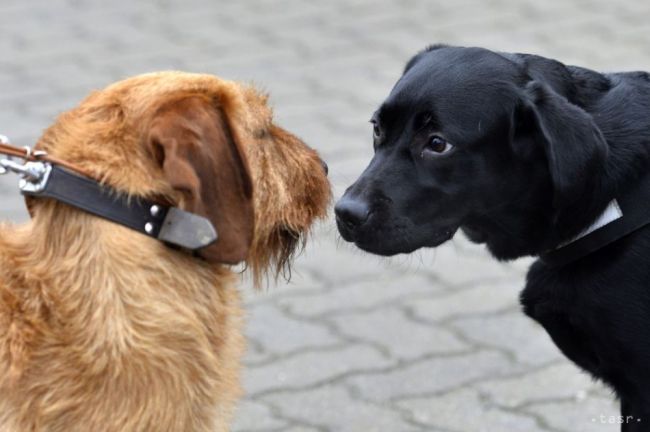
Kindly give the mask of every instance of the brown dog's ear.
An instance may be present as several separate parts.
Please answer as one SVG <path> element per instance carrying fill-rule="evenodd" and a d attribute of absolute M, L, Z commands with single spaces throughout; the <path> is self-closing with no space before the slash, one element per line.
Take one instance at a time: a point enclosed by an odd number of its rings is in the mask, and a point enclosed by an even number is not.
<path fill-rule="evenodd" d="M 149 129 L 148 140 L 149 146 L 160 167 L 167 182 L 181 197 L 180 206 L 185 210 L 208 218 L 217 230 L 218 238 L 215 243 L 200 250 L 199 255 L 213 263 L 235 264 L 246 259 L 254 236 L 254 216 L 252 183 L 246 158 L 238 142 L 234 137 L 225 115 L 206 98 L 198 96 L 188 96 L 167 102 L 156 113 Z"/>

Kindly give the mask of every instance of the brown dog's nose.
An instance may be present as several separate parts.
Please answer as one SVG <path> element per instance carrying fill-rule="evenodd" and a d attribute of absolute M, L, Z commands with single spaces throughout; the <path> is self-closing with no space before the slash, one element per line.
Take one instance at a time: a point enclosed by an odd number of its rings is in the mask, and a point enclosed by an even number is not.
<path fill-rule="evenodd" d="M 329 171 L 327 163 L 321 159 L 320 161 L 323 168 L 325 172 L 326 176 L 328 175 Z"/>
<path fill-rule="evenodd" d="M 335 207 L 335 212 L 337 221 L 348 229 L 353 230 L 360 226 L 368 219 L 370 212 L 367 204 L 361 200 L 343 196 L 337 203 Z"/>

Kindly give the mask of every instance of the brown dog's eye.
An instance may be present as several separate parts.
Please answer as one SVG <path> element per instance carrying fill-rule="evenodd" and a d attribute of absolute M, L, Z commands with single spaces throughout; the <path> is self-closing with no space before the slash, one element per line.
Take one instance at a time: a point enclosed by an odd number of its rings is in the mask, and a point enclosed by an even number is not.
<path fill-rule="evenodd" d="M 429 155 L 434 156 L 441 155 L 448 152 L 454 148 L 454 146 L 440 136 L 435 135 L 430 137 L 428 142 L 422 151 L 421 156 L 422 157 Z"/>

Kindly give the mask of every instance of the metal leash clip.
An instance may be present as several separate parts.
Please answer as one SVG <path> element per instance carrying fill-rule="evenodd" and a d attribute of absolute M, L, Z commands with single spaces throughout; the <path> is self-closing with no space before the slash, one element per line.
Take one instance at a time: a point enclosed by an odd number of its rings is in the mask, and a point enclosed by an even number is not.
<path fill-rule="evenodd" d="M 20 175 L 19 187 L 22 192 L 30 192 L 34 193 L 42 191 L 46 187 L 52 167 L 49 163 L 37 161 L 28 161 L 26 160 L 22 163 L 16 162 L 11 156 L 0 160 L 0 176 L 11 172 Z M 24 157 L 29 158 L 32 156 L 40 156 L 45 155 L 45 152 L 36 152 L 32 153 L 32 148 L 25 147 L 26 155 Z M 10 140 L 5 135 L 0 135 L 0 144 L 10 144 Z"/>
<path fill-rule="evenodd" d="M 0 144 L 4 144 L 6 145 L 10 144 L 10 141 L 8 137 L 4 135 L 0 135 Z M 2 166 L 0 166 L 0 175 L 2 175 L 7 174 L 8 170 Z"/>
<path fill-rule="evenodd" d="M 19 189 L 23 192 L 39 193 L 46 188 L 52 170 L 52 166 L 50 163 L 40 162 L 28 162 L 23 165 L 22 169 L 24 170 L 23 178 L 19 182 Z"/>

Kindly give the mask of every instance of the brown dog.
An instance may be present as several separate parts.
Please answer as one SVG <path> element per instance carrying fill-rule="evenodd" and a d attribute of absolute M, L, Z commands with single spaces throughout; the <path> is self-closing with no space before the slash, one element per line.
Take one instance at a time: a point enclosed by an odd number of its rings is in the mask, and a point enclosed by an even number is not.
<path fill-rule="evenodd" d="M 163 197 L 172 204 L 208 218 L 219 231 L 219 241 L 201 251 L 199 258 L 136 232 L 52 200 L 31 198 L 28 203 L 33 219 L 26 226 L 0 226 L 0 432 L 29 431 L 226 431 L 240 390 L 238 370 L 244 343 L 240 328 L 240 302 L 235 288 L 236 276 L 226 264 L 244 261 L 257 280 L 268 271 L 281 272 L 312 222 L 325 214 L 330 196 L 329 186 L 319 156 L 299 139 L 274 125 L 265 98 L 253 89 L 206 75 L 169 72 L 144 75 L 122 81 L 88 97 L 78 108 L 64 114 L 46 132 L 36 147 L 77 165 L 117 190 L 136 197 Z"/>

